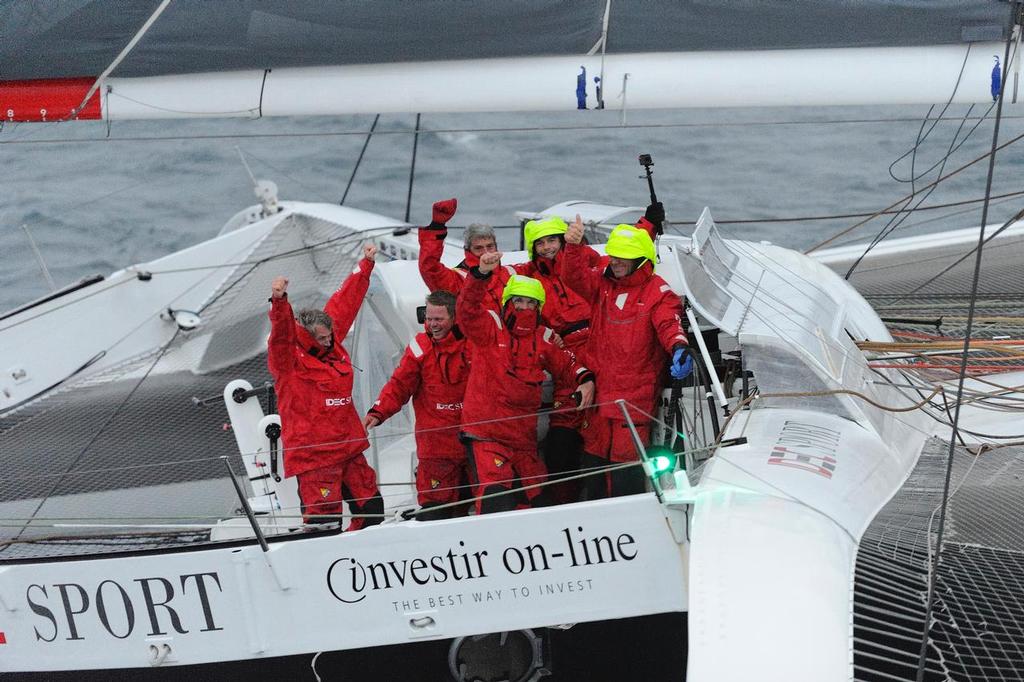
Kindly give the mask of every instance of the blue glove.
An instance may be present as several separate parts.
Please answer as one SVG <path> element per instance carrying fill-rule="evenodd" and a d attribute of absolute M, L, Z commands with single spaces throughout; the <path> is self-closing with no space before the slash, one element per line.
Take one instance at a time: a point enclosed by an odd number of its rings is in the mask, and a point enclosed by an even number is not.
<path fill-rule="evenodd" d="M 684 348 L 679 348 L 674 352 L 670 371 L 672 378 L 679 380 L 684 379 L 693 371 L 693 360 Z"/>

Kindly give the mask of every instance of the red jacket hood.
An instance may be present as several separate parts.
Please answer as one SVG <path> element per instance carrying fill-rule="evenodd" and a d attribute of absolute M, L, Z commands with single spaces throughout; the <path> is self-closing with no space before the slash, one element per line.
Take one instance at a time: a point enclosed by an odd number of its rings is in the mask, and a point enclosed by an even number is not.
<path fill-rule="evenodd" d="M 295 339 L 297 344 L 306 352 L 316 358 L 321 359 L 325 356 L 331 353 L 333 349 L 325 349 L 313 336 L 308 330 L 296 321 L 295 324 Z M 334 339 L 335 345 L 338 339 Z"/>

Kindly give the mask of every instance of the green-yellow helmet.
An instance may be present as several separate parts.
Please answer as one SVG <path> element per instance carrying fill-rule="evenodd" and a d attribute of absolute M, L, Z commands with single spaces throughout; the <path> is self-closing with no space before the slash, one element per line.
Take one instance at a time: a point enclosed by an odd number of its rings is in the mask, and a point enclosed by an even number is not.
<path fill-rule="evenodd" d="M 503 291 L 501 302 L 503 308 L 510 298 L 514 296 L 520 296 L 534 299 L 539 302 L 538 308 L 542 308 L 546 299 L 544 288 L 540 281 L 530 277 L 519 275 L 511 275 Z"/>
<path fill-rule="evenodd" d="M 553 216 L 542 220 L 532 220 L 526 223 L 524 227 L 524 238 L 526 250 L 531 260 L 534 256 L 533 249 L 533 245 L 535 241 L 541 238 L 553 235 L 564 235 L 567 231 L 567 224 L 561 217 Z"/>
<path fill-rule="evenodd" d="M 656 262 L 656 256 L 655 247 L 650 236 L 644 229 L 625 224 L 620 224 L 615 227 L 610 234 L 605 249 L 607 255 L 625 259 L 647 258 L 652 264 Z"/>

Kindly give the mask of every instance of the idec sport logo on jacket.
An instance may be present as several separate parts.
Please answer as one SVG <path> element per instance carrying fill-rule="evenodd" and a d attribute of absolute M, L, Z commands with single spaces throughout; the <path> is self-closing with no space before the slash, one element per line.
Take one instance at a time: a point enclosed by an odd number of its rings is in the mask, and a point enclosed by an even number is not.
<path fill-rule="evenodd" d="M 347 397 L 337 398 L 325 398 L 325 405 L 328 407 L 334 407 L 350 405 L 352 402 L 351 396 Z"/>

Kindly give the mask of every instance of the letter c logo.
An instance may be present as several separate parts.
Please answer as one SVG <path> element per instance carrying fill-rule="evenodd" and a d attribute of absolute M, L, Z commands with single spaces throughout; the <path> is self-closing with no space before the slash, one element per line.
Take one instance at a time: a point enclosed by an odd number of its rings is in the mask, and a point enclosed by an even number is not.
<path fill-rule="evenodd" d="M 366 598 L 366 594 L 360 594 L 366 588 L 366 578 L 363 566 L 351 558 L 343 557 L 333 561 L 327 572 L 327 582 L 330 593 L 339 601 L 350 604 L 358 603 Z M 349 570 L 351 577 L 351 589 L 346 589 L 345 580 L 340 576 L 336 579 L 334 573 L 337 565 L 345 560 L 351 563 Z M 344 597 L 348 596 L 353 597 L 358 594 L 358 598 L 350 599 Z M 345 571 L 341 567 L 338 572 Z M 357 578 L 362 581 L 357 584 Z M 339 590 L 335 589 L 337 584 Z"/>

